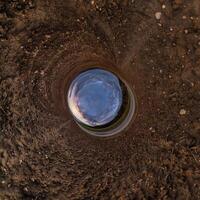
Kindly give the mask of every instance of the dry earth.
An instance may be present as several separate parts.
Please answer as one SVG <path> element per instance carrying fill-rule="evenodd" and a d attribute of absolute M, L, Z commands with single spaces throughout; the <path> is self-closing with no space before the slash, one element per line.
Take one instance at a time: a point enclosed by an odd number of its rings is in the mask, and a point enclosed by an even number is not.
<path fill-rule="evenodd" d="M 139 199 L 152 200 L 163 199 L 196 200 L 200 199 L 200 0 L 92 0 L 0 0 L 0 200 L 8 199 L 91 200 L 101 199 L 128 200 Z M 138 101 L 136 118 L 127 131 L 117 137 L 104 140 L 93 138 L 84 133 L 76 126 L 67 110 L 63 97 L 65 90 L 66 81 L 71 79 L 70 73 L 75 69 L 79 69 L 90 64 L 99 64 L 106 67 L 112 66 L 127 79 L 130 85 L 134 88 Z"/>

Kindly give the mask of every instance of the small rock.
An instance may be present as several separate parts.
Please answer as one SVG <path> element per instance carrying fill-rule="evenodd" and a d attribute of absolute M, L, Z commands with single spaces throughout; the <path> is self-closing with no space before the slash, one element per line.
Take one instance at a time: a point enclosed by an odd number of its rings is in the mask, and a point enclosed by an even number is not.
<path fill-rule="evenodd" d="M 155 15 L 156 19 L 158 20 L 162 19 L 161 18 L 162 13 L 160 12 L 156 12 Z"/>
<path fill-rule="evenodd" d="M 51 35 L 46 35 L 44 36 L 48 39 L 51 38 Z"/>
<path fill-rule="evenodd" d="M 46 73 L 42 70 L 40 73 L 42 76 Z"/>
<path fill-rule="evenodd" d="M 149 130 L 153 133 L 155 133 L 156 132 L 154 128 L 152 127 L 150 127 Z"/>
<path fill-rule="evenodd" d="M 186 114 L 186 110 L 185 109 L 181 109 L 179 113 L 181 115 L 185 115 Z"/>

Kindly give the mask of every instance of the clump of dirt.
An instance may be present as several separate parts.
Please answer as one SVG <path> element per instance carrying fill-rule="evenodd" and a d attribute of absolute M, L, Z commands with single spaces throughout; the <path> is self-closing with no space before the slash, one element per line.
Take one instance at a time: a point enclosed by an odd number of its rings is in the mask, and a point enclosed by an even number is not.
<path fill-rule="evenodd" d="M 12 0 L 4 1 L 6 0 L 1 0 L 0 3 L 0 38 L 7 38 L 9 32 L 13 29 L 14 25 L 14 21 L 18 14 L 26 14 L 26 12 L 30 9 L 34 9 L 35 7 L 35 1 L 33 0 L 24 0 L 18 1 Z"/>
<path fill-rule="evenodd" d="M 170 0 L 128 1 L 112 0 L 108 1 L 94 0 L 89 1 L 29 0 L 14 0 L 4 1 L 0 0 L 0 199 L 132 199 L 200 199 L 200 60 L 200 0 Z M 131 126 L 117 137 L 102 140 L 91 137 L 82 131 L 74 122 L 68 110 L 65 99 L 66 86 L 73 74 L 79 70 L 92 65 L 100 65 L 110 68 L 123 75 L 130 86 L 134 89 L 137 99 L 137 114 Z"/>

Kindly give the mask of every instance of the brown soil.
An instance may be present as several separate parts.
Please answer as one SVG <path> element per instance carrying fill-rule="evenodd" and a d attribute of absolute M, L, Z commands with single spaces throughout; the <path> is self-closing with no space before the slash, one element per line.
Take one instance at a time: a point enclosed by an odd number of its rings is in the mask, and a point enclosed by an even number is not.
<path fill-rule="evenodd" d="M 0 0 L 0 199 L 33 199 L 68 200 L 117 199 L 125 200 L 142 199 L 150 200 L 163 199 L 196 200 L 200 199 L 200 0 L 190 0 L 94 0 Z M 73 71 L 92 64 L 110 66 L 123 75 L 134 89 L 138 99 L 137 116 L 129 128 L 122 134 L 113 138 L 102 140 L 91 137 L 81 131 L 73 121 L 66 107 L 64 99 L 65 87 Z"/>

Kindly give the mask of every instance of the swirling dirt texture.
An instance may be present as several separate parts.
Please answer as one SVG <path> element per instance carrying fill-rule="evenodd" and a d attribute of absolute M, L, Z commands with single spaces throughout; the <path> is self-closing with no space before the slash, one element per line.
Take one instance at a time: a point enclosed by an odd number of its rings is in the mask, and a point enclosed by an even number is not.
<path fill-rule="evenodd" d="M 140 199 L 153 200 L 161 199 L 200 200 L 200 0 L 192 0 L 84 0 L 0 0 L 0 199 L 5 200 L 9 199 L 88 200 L 118 200 Z M 67 88 L 74 75 L 80 71 L 93 66 L 101 66 L 118 74 L 123 77 L 135 93 L 137 100 L 137 113 L 127 128 L 120 134 L 114 137 L 104 139 L 91 136 L 83 131 L 74 121 L 67 107 L 65 96 Z"/>

